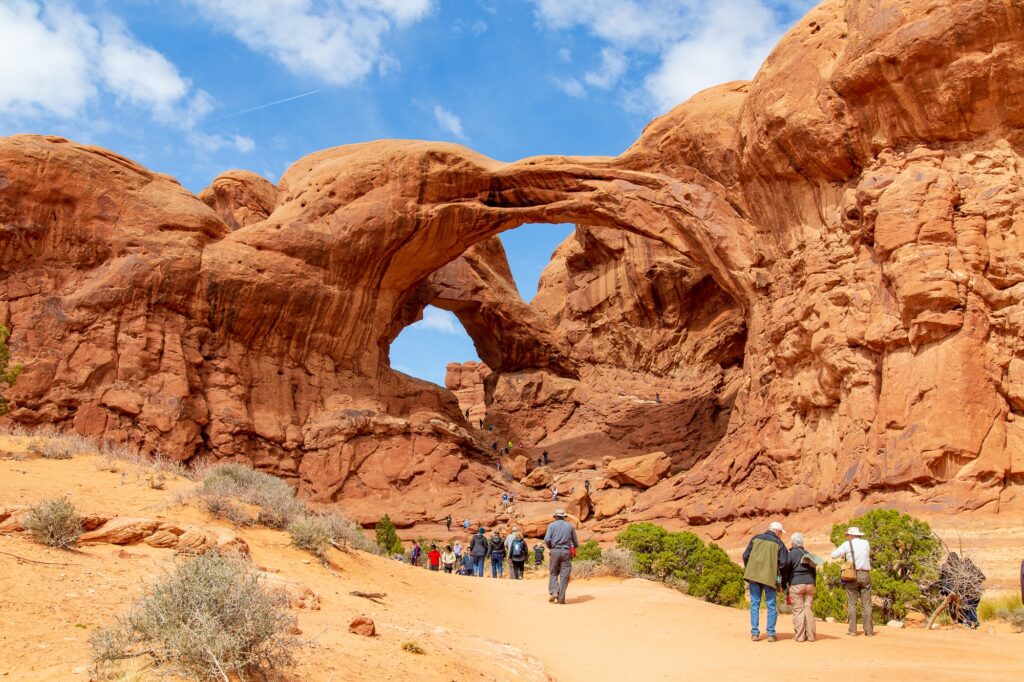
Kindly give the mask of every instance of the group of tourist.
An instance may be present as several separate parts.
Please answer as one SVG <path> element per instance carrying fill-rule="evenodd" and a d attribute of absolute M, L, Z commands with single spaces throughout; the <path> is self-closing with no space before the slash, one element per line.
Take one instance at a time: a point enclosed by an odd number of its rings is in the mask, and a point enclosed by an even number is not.
<path fill-rule="evenodd" d="M 471 537 L 466 548 L 458 541 L 446 544 L 442 550 L 435 542 L 431 544 L 428 552 L 426 565 L 430 570 L 461 575 L 484 577 L 485 564 L 490 560 L 492 578 L 503 578 L 505 574 L 505 564 L 508 563 L 509 575 L 512 579 L 522 579 L 531 554 L 527 541 L 517 528 L 513 528 L 505 537 L 496 529 L 489 538 L 482 526 Z M 409 563 L 415 566 L 421 565 L 422 549 L 418 541 L 413 541 L 409 556 Z M 537 543 L 532 551 L 536 567 L 544 561 L 545 546 Z M 401 554 L 396 554 L 394 559 L 402 561 L 406 558 Z"/>

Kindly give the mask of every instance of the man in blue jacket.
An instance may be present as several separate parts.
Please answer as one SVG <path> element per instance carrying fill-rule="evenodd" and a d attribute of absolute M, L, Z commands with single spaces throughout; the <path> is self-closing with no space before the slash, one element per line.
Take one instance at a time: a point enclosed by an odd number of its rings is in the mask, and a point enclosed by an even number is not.
<path fill-rule="evenodd" d="M 772 521 L 767 532 L 761 533 L 752 538 L 743 554 L 744 570 L 744 579 L 749 585 L 750 601 L 751 640 L 759 641 L 759 612 L 762 598 L 766 601 L 767 611 L 767 633 L 769 642 L 775 642 L 777 615 L 776 590 L 781 581 L 781 572 L 788 563 L 788 552 L 780 537 L 785 532 L 781 523 Z"/>

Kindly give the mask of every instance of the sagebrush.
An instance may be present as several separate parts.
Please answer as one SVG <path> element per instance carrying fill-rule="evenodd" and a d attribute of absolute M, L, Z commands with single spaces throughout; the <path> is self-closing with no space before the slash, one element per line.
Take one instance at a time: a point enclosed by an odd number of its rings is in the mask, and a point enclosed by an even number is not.
<path fill-rule="evenodd" d="M 68 548 L 75 545 L 82 533 L 82 521 L 71 502 L 66 498 L 58 498 L 43 501 L 31 506 L 25 515 L 22 522 L 24 527 L 35 541 L 50 546 L 60 548 Z"/>
<path fill-rule="evenodd" d="M 148 590 L 115 625 L 97 631 L 90 639 L 94 661 L 100 669 L 115 666 L 120 661 L 141 656 L 149 656 L 161 672 L 205 679 L 227 679 L 230 674 L 245 679 L 291 665 L 301 642 L 290 633 L 296 628 L 296 619 L 287 612 L 287 596 L 279 591 L 268 591 L 259 575 L 245 558 L 207 553 L 185 561 L 171 574 Z"/>

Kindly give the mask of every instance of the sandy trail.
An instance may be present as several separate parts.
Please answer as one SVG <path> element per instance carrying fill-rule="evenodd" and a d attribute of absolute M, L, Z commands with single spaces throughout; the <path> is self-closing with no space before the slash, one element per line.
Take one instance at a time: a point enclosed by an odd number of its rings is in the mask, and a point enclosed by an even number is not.
<path fill-rule="evenodd" d="M 573 582 L 566 606 L 548 604 L 544 578 L 521 581 L 481 579 L 433 573 L 362 553 L 332 553 L 332 571 L 290 546 L 287 534 L 257 527 L 240 530 L 250 547 L 254 564 L 271 574 L 310 588 L 321 598 L 320 609 L 295 611 L 304 637 L 314 639 L 287 680 L 561 680 L 791 680 L 797 668 L 804 679 L 890 680 L 902 676 L 933 680 L 1019 680 L 1024 674 L 1024 635 L 1012 634 L 1002 623 L 976 632 L 879 629 L 876 638 L 846 638 L 844 625 L 819 623 L 819 642 L 794 644 L 790 618 L 780 617 L 780 642 L 749 642 L 747 612 L 714 606 L 649 581 L 604 579 Z M 40 547 L 21 536 L 0 535 L 0 551 L 70 566 L 33 566 L 0 554 L 0 680 L 88 680 L 88 635 L 125 611 L 144 586 L 174 566 L 172 551 L 141 546 L 94 545 L 72 554 Z M 15 504 L 66 493 L 81 510 L 162 517 L 199 525 L 221 524 L 194 507 L 174 505 L 174 495 L 191 487 L 186 480 L 171 481 L 165 491 L 151 490 L 138 478 L 97 470 L 92 457 L 78 457 L 69 461 L 0 461 L 0 504 Z M 349 620 L 360 613 L 374 617 L 379 635 L 373 639 L 348 633 Z M 386 592 L 381 605 L 349 594 L 354 590 Z M 427 654 L 418 656 L 401 650 L 407 641 L 419 642 Z"/>

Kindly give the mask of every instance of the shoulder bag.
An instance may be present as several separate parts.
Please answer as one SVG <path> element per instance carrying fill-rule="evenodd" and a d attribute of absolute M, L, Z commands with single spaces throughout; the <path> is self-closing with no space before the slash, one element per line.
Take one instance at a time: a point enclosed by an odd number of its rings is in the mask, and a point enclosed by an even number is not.
<path fill-rule="evenodd" d="M 857 578 L 853 540 L 849 540 L 850 556 L 851 558 L 843 563 L 840 577 L 843 582 L 855 582 Z"/>

